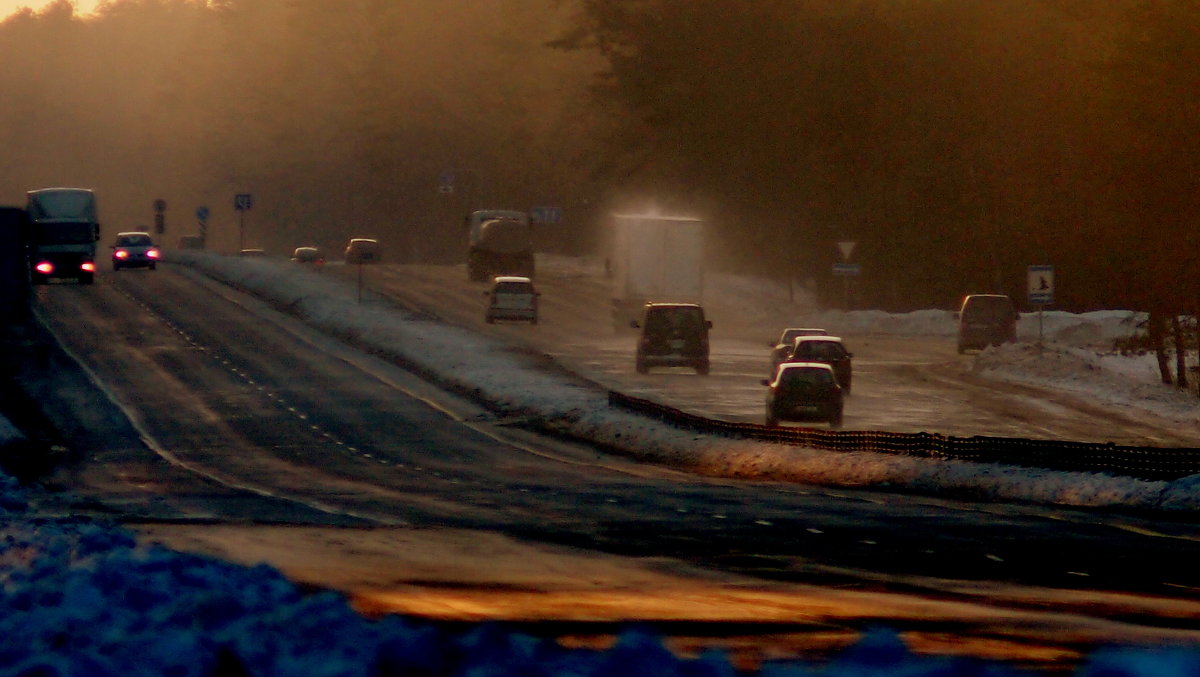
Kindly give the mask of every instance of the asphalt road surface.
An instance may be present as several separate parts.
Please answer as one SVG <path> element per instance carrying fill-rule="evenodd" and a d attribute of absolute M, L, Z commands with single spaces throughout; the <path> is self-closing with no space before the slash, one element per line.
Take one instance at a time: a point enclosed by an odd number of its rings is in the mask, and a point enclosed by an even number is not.
<path fill-rule="evenodd" d="M 747 656 L 809 651 L 845 641 L 866 624 L 883 623 L 903 630 L 913 647 L 1062 665 L 1103 641 L 1200 641 L 1200 530 L 1194 522 L 1144 515 L 964 501 L 882 492 L 703 478 L 611 457 L 587 447 L 533 436 L 390 365 L 310 329 L 275 309 L 171 264 L 154 271 L 103 272 L 93 286 L 53 285 L 37 288 L 38 313 L 87 372 L 82 376 L 47 358 L 36 389 L 82 460 L 61 470 L 50 483 L 61 490 L 41 510 L 112 516 L 159 542 L 248 563 L 270 562 L 301 583 L 344 590 L 366 613 L 403 612 L 447 619 L 500 619 L 592 625 L 638 619 L 669 623 L 674 636 L 707 635 L 700 643 L 747 646 Z M 371 289 L 446 319 L 537 347 L 596 382 L 729 420 L 759 420 L 769 330 L 717 315 L 712 377 L 680 371 L 635 375 L 630 336 L 597 329 L 596 281 L 541 276 L 544 319 L 539 325 L 483 325 L 482 286 L 456 280 L 457 268 L 380 266 L 370 270 Z M 1187 439 L 1188 432 L 1169 432 L 1044 393 L 1002 390 L 973 381 L 952 344 L 863 338 L 856 344 L 856 387 L 847 409 L 847 427 L 1141 441 Z"/>

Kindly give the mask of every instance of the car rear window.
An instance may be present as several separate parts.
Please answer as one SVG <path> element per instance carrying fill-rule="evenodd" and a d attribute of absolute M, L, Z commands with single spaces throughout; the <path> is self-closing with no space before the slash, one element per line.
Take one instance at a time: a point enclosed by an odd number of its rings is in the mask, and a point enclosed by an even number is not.
<path fill-rule="evenodd" d="M 833 382 L 833 374 L 829 370 L 811 368 L 801 369 L 791 368 L 793 369 L 786 369 L 781 376 L 781 384 L 788 386 L 811 385 L 825 385 Z"/>
<path fill-rule="evenodd" d="M 1010 298 L 1006 296 L 973 296 L 966 299 L 962 312 L 966 316 L 991 319 L 1005 319 L 1012 316 L 1014 312 L 1014 308 Z"/>
<path fill-rule="evenodd" d="M 526 294 L 533 293 L 530 284 L 519 282 L 498 282 L 494 288 L 495 293 L 522 294 Z"/>
<path fill-rule="evenodd" d="M 652 308 L 648 310 L 645 325 L 647 331 L 652 333 L 657 332 L 665 332 L 673 330 L 679 331 L 683 330 L 692 331 L 702 329 L 704 322 L 702 309 L 695 307 L 672 307 L 668 308 Z"/>
<path fill-rule="evenodd" d="M 818 360 L 832 360 L 841 358 L 844 354 L 844 350 L 840 343 L 829 341 L 804 341 L 797 345 L 793 353 L 793 357 L 799 361 L 800 358 Z"/>

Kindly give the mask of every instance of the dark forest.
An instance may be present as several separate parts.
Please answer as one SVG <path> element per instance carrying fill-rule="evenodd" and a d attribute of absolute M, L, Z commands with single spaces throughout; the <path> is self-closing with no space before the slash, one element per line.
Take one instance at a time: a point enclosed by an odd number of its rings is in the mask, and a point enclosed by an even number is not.
<path fill-rule="evenodd" d="M 220 252 L 236 248 L 235 193 L 255 195 L 246 228 L 254 244 L 279 253 L 304 243 L 336 250 L 350 237 L 379 237 L 394 261 L 456 262 L 462 257 L 462 216 L 471 209 L 559 206 L 563 222 L 541 226 L 545 251 L 593 254 L 611 209 L 650 208 L 701 216 L 709 223 L 711 264 L 728 271 L 762 273 L 832 291 L 838 241 L 854 241 L 856 305 L 893 310 L 951 306 L 965 292 L 1000 291 L 1023 300 L 1027 265 L 1055 265 L 1057 309 L 1128 308 L 1194 314 L 1200 290 L 1196 220 L 1200 213 L 1200 4 L 1160 0 L 757 0 L 336 0 L 112 0 L 84 18 L 63 0 L 40 12 L 26 10 L 0 23 L 0 130 L 5 160 L 0 166 L 0 203 L 19 205 L 28 189 L 62 184 L 95 188 L 107 233 L 147 227 L 157 198 L 167 201 L 167 240 L 197 231 L 196 208 L 210 207 L 209 242 Z"/>

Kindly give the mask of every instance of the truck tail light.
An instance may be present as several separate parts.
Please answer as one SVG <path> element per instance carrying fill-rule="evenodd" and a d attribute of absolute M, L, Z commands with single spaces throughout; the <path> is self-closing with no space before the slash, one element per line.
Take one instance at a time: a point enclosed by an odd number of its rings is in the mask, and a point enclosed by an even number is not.
<path fill-rule="evenodd" d="M 95 263 L 90 261 L 86 261 L 80 264 L 81 270 L 87 272 L 95 272 L 96 268 Z"/>
<path fill-rule="evenodd" d="M 48 275 L 54 272 L 55 268 L 51 262 L 47 261 L 43 261 L 36 264 L 35 269 L 38 272 L 45 275 Z"/>

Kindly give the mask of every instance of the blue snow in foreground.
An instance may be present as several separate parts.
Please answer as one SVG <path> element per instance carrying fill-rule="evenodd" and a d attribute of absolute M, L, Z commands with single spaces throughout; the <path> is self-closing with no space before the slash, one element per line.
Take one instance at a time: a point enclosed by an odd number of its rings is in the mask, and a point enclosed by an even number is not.
<path fill-rule="evenodd" d="M 329 677 L 502 677 L 739 677 L 725 653 L 713 649 L 696 658 L 682 658 L 670 652 L 655 632 L 631 625 L 608 650 L 568 649 L 552 641 L 484 623 L 467 630 L 449 630 L 436 624 L 393 615 L 372 621 L 357 614 L 340 593 L 301 591 L 273 567 L 248 567 L 138 543 L 131 532 L 103 522 L 37 518 L 27 515 L 25 492 L 9 477 L 0 478 L 0 676 L 45 677 L 196 677 L 242 675 Z M 915 655 L 892 629 L 878 628 L 865 632 L 858 642 L 825 662 L 770 661 L 754 673 L 761 677 L 1013 677 L 1039 674 L 973 658 Z M 1200 674 L 1200 648 L 1113 647 L 1097 650 L 1075 674 L 1081 677 L 1168 677 Z"/>
<path fill-rule="evenodd" d="M 373 621 L 357 615 L 342 596 L 329 592 L 306 594 L 268 566 L 243 567 L 214 559 L 137 545 L 131 533 L 102 523 L 31 519 L 23 516 L 24 502 L 14 481 L 0 477 L 3 551 L 0 555 L 0 674 L 45 677 L 80 675 L 103 677 L 243 675 L 482 677 L 515 675 L 535 677 L 733 677 L 738 674 L 724 654 L 714 650 L 692 660 L 674 656 L 652 631 L 630 627 L 610 650 L 565 649 L 554 642 L 484 624 L 466 631 L 447 631 L 433 624 L 392 616 Z M 859 642 L 823 664 L 789 661 L 768 662 L 757 673 L 762 677 L 967 676 L 996 677 L 1037 674 L 969 658 L 928 657 L 912 654 L 893 631 L 882 627 L 865 633 Z M 1075 673 L 1081 677 L 1200 675 L 1200 650 L 1116 647 L 1098 651 Z"/>

